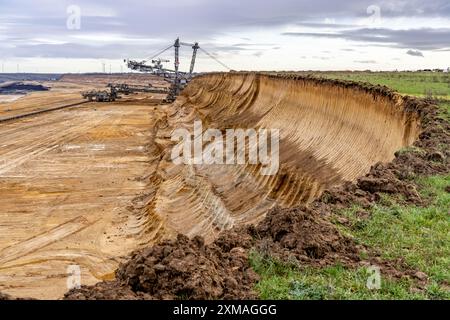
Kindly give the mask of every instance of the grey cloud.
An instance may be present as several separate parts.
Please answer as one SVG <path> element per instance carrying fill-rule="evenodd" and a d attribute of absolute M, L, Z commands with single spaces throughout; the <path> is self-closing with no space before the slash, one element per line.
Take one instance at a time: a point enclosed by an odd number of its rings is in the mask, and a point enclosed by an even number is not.
<path fill-rule="evenodd" d="M 374 60 L 356 60 L 353 62 L 357 63 L 366 64 L 373 64 L 378 63 Z"/>
<path fill-rule="evenodd" d="M 424 57 L 423 53 L 417 50 L 409 50 L 405 53 L 411 56 L 422 57 Z"/>
<path fill-rule="evenodd" d="M 37 54 L 68 56 L 75 57 L 93 52 L 93 56 L 116 57 L 128 51 L 130 56 L 140 52 L 149 52 L 155 50 L 179 36 L 188 41 L 198 40 L 204 43 L 218 43 L 213 41 L 217 36 L 248 28 L 271 31 L 270 27 L 291 24 L 298 24 L 316 29 L 333 28 L 340 32 L 327 36 L 386 44 L 390 43 L 372 35 L 370 29 L 357 31 L 346 30 L 348 25 L 315 22 L 327 19 L 350 19 L 367 15 L 366 8 L 373 4 L 374 0 L 350 0 L 342 1 L 320 0 L 311 1 L 281 0 L 275 4 L 271 1 L 249 0 L 240 2 L 225 0 L 208 1 L 204 0 L 174 1 L 153 0 L 149 1 L 138 0 L 118 1 L 97 0 L 93 1 L 85 0 L 36 1 L 26 0 L 1 0 L 0 9 L 0 26 L 5 26 L 6 30 L 0 29 L 0 38 L 2 42 L 16 45 L 16 49 L 2 50 L 1 55 L 20 56 Z M 72 33 L 66 29 L 66 7 L 75 3 L 80 6 L 83 14 L 80 34 L 93 34 L 98 33 L 117 34 L 133 38 L 149 38 L 157 40 L 147 44 L 125 44 L 118 41 L 114 46 L 73 40 L 59 48 L 55 45 L 39 45 L 33 47 L 27 43 L 31 39 L 36 38 L 65 40 Z M 410 1 L 379 1 L 383 16 L 409 17 L 412 15 L 450 17 L 450 7 L 448 0 Z M 448 36 L 448 30 L 442 34 L 431 30 L 423 33 L 409 32 L 401 33 L 387 29 L 380 30 L 388 39 L 404 48 L 431 49 L 446 48 L 450 42 Z M 215 45 L 210 48 L 219 52 L 230 52 L 247 50 L 252 44 L 246 43 L 235 47 Z M 309 36 L 324 37 L 313 31 Z M 242 42 L 251 42 L 251 39 L 243 37 Z M 111 16 L 104 15 L 105 12 L 113 12 Z"/>
<path fill-rule="evenodd" d="M 381 11 L 381 15 L 387 17 L 400 17 L 398 16 L 407 17 L 417 16 L 426 17 L 448 17 L 450 14 L 450 4 L 448 0 L 430 1 L 417 0 L 399 1 L 387 1 L 385 0 L 378 3 L 380 7 Z M 376 2 L 373 4 L 377 4 Z"/>
<path fill-rule="evenodd" d="M 241 42 L 243 43 L 238 43 L 233 45 L 233 46 L 244 47 L 257 47 L 257 46 L 261 47 L 272 46 L 276 44 L 266 43 L 259 43 L 245 42 Z"/>
<path fill-rule="evenodd" d="M 281 34 L 288 36 L 312 37 L 321 38 L 337 38 L 355 41 L 372 43 L 403 48 L 409 48 L 413 47 L 424 50 L 432 50 L 446 48 L 450 47 L 450 28 L 431 29 L 431 28 L 400 30 L 395 30 L 383 28 L 360 28 L 356 29 L 345 30 L 333 33 L 307 32 L 286 32 Z"/>
<path fill-rule="evenodd" d="M 21 58 L 31 57 L 50 58 L 81 58 L 104 59 L 123 59 L 135 56 L 142 57 L 149 53 L 144 51 L 142 47 L 136 46 L 112 44 L 114 45 L 94 46 L 81 44 L 67 43 L 65 44 L 49 44 L 27 45 L 19 45 L 14 48 L 8 48 L 2 49 L 2 53 L 6 56 L 11 55 Z"/>
<path fill-rule="evenodd" d="M 329 23 L 323 22 L 300 22 L 295 25 L 311 28 L 318 29 L 327 29 L 325 28 L 334 29 L 338 29 L 354 27 L 354 25 L 348 24 Z"/>

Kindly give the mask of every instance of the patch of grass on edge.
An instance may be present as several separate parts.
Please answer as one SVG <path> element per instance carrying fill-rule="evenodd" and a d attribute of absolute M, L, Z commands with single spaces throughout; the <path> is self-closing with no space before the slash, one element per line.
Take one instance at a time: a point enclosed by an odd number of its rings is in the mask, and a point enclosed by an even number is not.
<path fill-rule="evenodd" d="M 414 279 L 393 280 L 382 277 L 381 290 L 370 290 L 365 286 L 369 275 L 366 268 L 349 269 L 339 265 L 323 268 L 301 268 L 291 265 L 286 265 L 270 258 L 265 258 L 254 251 L 249 258 L 253 268 L 262 278 L 256 287 L 262 299 L 450 299 L 449 285 L 450 281 L 449 267 L 450 263 L 450 220 L 449 216 L 450 194 L 445 191 L 445 187 L 450 184 L 450 176 L 446 176 L 435 176 L 417 179 L 422 196 L 429 198 L 431 202 L 427 207 L 403 206 L 397 203 L 393 198 L 386 196 L 370 210 L 368 217 L 361 217 L 358 213 L 362 209 L 356 206 L 342 211 L 339 215 L 348 219 L 349 226 L 339 226 L 343 232 L 353 237 L 356 241 L 378 250 L 385 260 L 401 258 L 410 266 L 426 273 L 429 277 L 428 287 L 422 291 L 411 290 L 414 286 Z"/>
<path fill-rule="evenodd" d="M 252 252 L 250 259 L 253 269 L 262 277 L 256 288 L 260 295 L 260 299 L 309 300 L 363 300 L 377 299 L 381 300 L 404 299 L 427 299 L 426 295 L 420 292 L 414 293 L 409 292 L 409 288 L 412 284 L 411 280 L 394 281 L 381 278 L 381 288 L 378 290 L 370 290 L 367 286 L 367 282 L 370 274 L 366 268 L 350 269 L 344 267 L 340 265 L 322 268 L 305 267 L 300 269 L 294 266 L 286 265 L 271 258 L 265 258 L 256 252 Z"/>
<path fill-rule="evenodd" d="M 366 82 L 378 85 L 385 85 L 395 90 L 400 93 L 420 97 L 432 96 L 432 97 L 446 100 L 450 100 L 450 74 L 446 73 L 422 72 L 317 72 L 316 75 L 329 78 L 347 80 Z"/>
<path fill-rule="evenodd" d="M 447 121 L 450 121 L 450 101 L 440 101 L 439 104 L 441 110 L 440 113 L 441 118 Z"/>
<path fill-rule="evenodd" d="M 359 208 L 355 207 L 341 212 L 341 214 L 350 220 L 353 226 L 347 231 L 362 243 L 378 249 L 382 252 L 384 258 L 391 259 L 403 257 L 408 264 L 425 272 L 439 281 L 445 280 L 450 283 L 450 275 L 448 269 L 450 262 L 450 219 L 449 215 L 450 201 L 450 194 L 445 191 L 445 187 L 450 185 L 450 176 L 434 176 L 415 179 L 420 187 L 419 191 L 423 197 L 430 198 L 431 202 L 427 207 L 409 206 L 403 206 L 399 204 L 392 198 L 385 195 L 380 203 L 374 206 L 370 211 L 370 219 L 360 220 L 355 214 Z"/>
<path fill-rule="evenodd" d="M 398 151 L 399 154 L 409 153 L 413 153 L 424 154 L 427 152 L 422 149 L 415 146 L 408 146 L 403 148 Z"/>

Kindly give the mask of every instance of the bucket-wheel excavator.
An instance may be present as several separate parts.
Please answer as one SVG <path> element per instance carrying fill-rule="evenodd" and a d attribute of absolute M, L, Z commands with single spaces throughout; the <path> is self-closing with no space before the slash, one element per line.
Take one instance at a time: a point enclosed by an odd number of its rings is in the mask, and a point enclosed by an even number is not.
<path fill-rule="evenodd" d="M 228 70 L 232 70 L 230 68 L 204 49 L 199 46 L 198 42 L 192 43 L 181 42 L 178 37 L 174 43 L 160 50 L 153 54 L 148 58 L 141 61 L 131 60 L 124 60 L 128 68 L 135 71 L 153 74 L 162 77 L 170 83 L 170 88 L 157 88 L 153 87 L 143 88 L 131 87 L 126 84 L 112 85 L 108 85 L 110 92 L 104 91 L 93 91 L 83 92 L 82 96 L 90 101 L 104 102 L 107 101 L 115 101 L 115 99 L 120 98 L 119 93 L 128 94 L 135 92 L 147 92 L 167 94 L 163 102 L 173 102 L 181 91 L 194 76 L 199 73 L 194 73 L 195 65 L 198 51 L 200 50 Z M 180 47 L 190 47 L 193 51 L 189 71 L 183 72 L 179 70 L 180 62 Z M 171 61 L 160 58 L 160 56 L 174 47 L 174 69 L 165 68 L 163 64 Z"/>
<path fill-rule="evenodd" d="M 199 46 L 198 42 L 190 43 L 181 42 L 178 37 L 173 44 L 158 51 L 149 58 L 141 61 L 129 60 L 125 60 L 129 69 L 141 72 L 149 72 L 159 76 L 163 76 L 171 85 L 169 92 L 165 101 L 170 102 L 174 101 L 180 92 L 186 85 L 196 74 L 194 71 L 198 50 L 202 50 L 206 55 L 215 60 L 228 70 L 232 70 L 215 57 Z M 189 72 L 181 72 L 179 69 L 180 63 L 179 59 L 180 49 L 183 46 L 190 47 L 193 51 L 190 65 Z M 170 62 L 167 60 L 163 60 L 158 57 L 174 47 L 174 70 L 163 67 L 162 62 Z M 151 61 L 154 65 L 148 65 L 147 61 Z"/>

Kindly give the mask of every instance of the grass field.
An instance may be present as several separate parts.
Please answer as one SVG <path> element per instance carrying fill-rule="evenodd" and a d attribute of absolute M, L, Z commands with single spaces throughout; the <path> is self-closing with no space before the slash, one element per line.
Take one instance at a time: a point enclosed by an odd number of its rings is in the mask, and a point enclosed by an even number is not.
<path fill-rule="evenodd" d="M 356 213 L 362 209 L 356 206 L 335 214 L 340 217 L 344 217 L 349 223 L 342 225 L 334 221 L 343 233 L 353 238 L 358 242 L 376 250 L 381 253 L 382 258 L 388 260 L 402 258 L 408 266 L 425 273 L 429 279 L 426 288 L 418 288 L 416 279 L 408 278 L 397 280 L 381 275 L 381 286 L 378 290 L 368 289 L 367 284 L 370 274 L 367 268 L 349 269 L 339 265 L 323 268 L 299 267 L 282 263 L 254 252 L 250 256 L 253 268 L 262 278 L 256 287 L 262 299 L 450 299 L 450 210 L 450 195 L 445 189 L 450 183 L 450 175 L 438 176 L 416 177 L 415 181 L 422 196 L 429 199 L 430 203 L 427 207 L 407 206 L 400 204 L 393 198 L 386 196 L 369 210 L 366 218 L 362 218 Z M 324 77 L 368 82 L 388 86 L 403 94 L 418 96 L 432 95 L 440 100 L 442 117 L 450 121 L 450 89 L 449 74 L 444 74 L 423 72 L 419 73 L 330 72 L 315 74 Z"/>
<path fill-rule="evenodd" d="M 450 100 L 450 73 L 424 72 L 321 72 L 319 73 L 313 73 L 316 75 L 329 78 L 358 81 L 367 82 L 375 84 L 385 85 L 403 94 L 418 96 L 422 97 L 427 96 L 431 96 L 439 99 Z"/>

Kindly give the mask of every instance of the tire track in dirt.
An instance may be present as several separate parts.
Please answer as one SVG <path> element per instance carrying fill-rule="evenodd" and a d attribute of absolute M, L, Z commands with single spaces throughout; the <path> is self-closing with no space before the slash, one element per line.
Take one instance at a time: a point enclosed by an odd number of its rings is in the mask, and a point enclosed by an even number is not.
<path fill-rule="evenodd" d="M 154 121 L 148 106 L 111 104 L 98 105 L 88 104 L 83 107 L 49 114 L 4 124 L 0 128 L 0 197 L 2 201 L 0 205 L 0 290 L 19 296 L 43 298 L 59 298 L 66 291 L 67 267 L 74 264 L 80 266 L 82 283 L 87 284 L 111 278 L 114 270 L 125 254 L 147 240 L 143 237 L 136 236 L 141 230 L 134 225 L 138 214 L 128 209 L 137 195 L 144 190 L 145 185 L 140 179 L 145 176 L 151 163 L 146 153 L 150 140 L 148 130 Z"/>
<path fill-rule="evenodd" d="M 81 216 L 64 223 L 56 227 L 24 241 L 5 248 L 0 251 L 0 265 L 2 269 L 9 261 L 15 260 L 28 254 L 45 247 L 52 243 L 60 240 L 87 227 L 91 223 Z"/>

